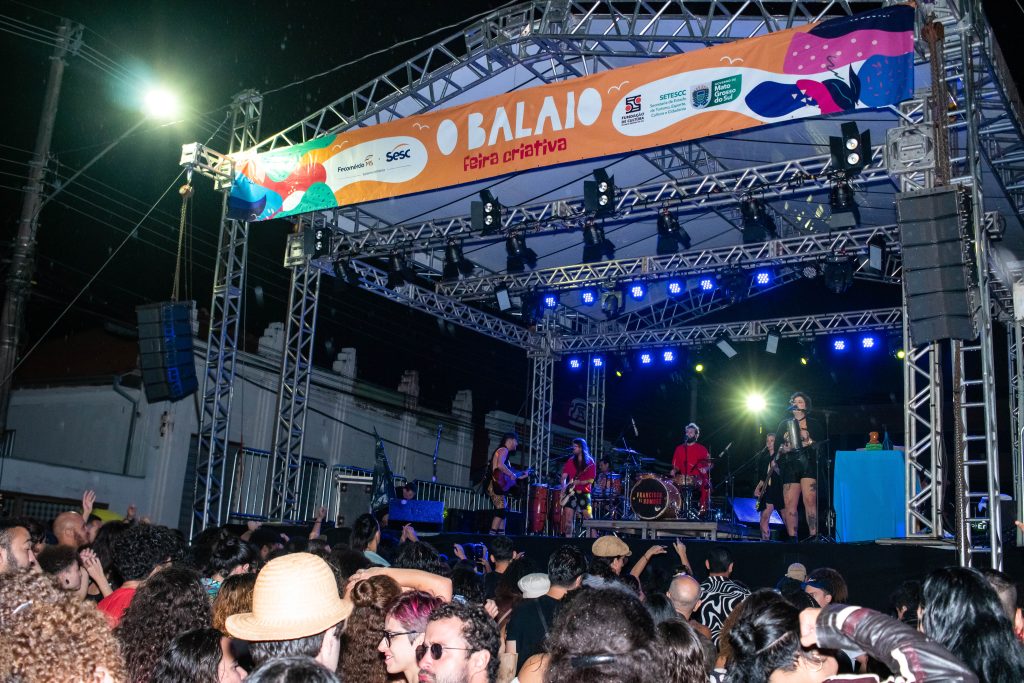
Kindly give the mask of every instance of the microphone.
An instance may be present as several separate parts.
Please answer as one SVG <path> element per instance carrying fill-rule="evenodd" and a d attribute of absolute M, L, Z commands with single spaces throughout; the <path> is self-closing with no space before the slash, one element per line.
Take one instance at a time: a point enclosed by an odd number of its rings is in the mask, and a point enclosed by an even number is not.
<path fill-rule="evenodd" d="M 637 426 L 635 420 L 632 416 L 630 416 L 630 420 L 635 437 L 639 437 L 639 434 Z"/>
<path fill-rule="evenodd" d="M 788 412 L 792 412 L 798 410 L 799 410 L 794 404 L 790 404 L 786 409 Z"/>

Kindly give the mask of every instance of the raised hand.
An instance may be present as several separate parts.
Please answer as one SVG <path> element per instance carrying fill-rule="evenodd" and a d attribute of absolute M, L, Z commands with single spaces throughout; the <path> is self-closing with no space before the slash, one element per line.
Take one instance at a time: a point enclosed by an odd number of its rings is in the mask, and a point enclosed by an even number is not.
<path fill-rule="evenodd" d="M 82 516 L 87 520 L 92 512 L 96 498 L 95 490 L 85 490 L 82 496 L 82 510 L 83 508 Z"/>
<path fill-rule="evenodd" d="M 133 521 L 137 513 L 137 508 L 135 504 L 131 503 L 128 507 L 125 514 L 124 520 L 128 522 Z"/>

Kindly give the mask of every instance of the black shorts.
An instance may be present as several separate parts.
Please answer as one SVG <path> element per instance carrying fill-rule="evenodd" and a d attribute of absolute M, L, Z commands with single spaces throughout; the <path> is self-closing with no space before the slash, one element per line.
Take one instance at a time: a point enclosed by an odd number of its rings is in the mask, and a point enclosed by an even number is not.
<path fill-rule="evenodd" d="M 591 494 L 584 492 L 576 492 L 574 496 L 564 507 L 579 510 L 585 510 L 589 512 L 591 509 Z"/>
<path fill-rule="evenodd" d="M 817 465 L 816 450 L 812 447 L 782 454 L 779 461 L 783 484 L 798 484 L 803 479 L 816 479 L 817 473 Z"/>

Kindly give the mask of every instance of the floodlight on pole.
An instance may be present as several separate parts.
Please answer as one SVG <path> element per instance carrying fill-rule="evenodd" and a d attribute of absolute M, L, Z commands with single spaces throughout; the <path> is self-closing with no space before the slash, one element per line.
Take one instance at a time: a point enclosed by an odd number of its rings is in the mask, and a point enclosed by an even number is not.
<path fill-rule="evenodd" d="M 180 114 L 181 106 L 179 98 L 173 91 L 165 87 L 157 86 L 146 91 L 143 97 L 143 110 L 146 115 L 155 119 L 171 120 Z"/>

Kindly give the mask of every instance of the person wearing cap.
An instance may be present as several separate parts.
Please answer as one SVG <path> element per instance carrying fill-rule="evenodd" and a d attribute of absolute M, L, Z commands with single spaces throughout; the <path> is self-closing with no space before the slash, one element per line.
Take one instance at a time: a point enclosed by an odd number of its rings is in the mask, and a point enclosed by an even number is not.
<path fill-rule="evenodd" d="M 706 447 L 698 443 L 700 429 L 698 425 L 691 422 L 684 428 L 684 442 L 676 447 L 673 456 L 670 476 L 674 478 L 678 475 L 693 477 L 700 489 L 700 512 L 707 512 L 710 500 L 710 456 Z"/>
<path fill-rule="evenodd" d="M 547 574 L 550 586 L 547 592 L 534 599 L 523 599 L 512 613 L 506 628 L 506 637 L 505 652 L 517 654 L 517 672 L 531 656 L 541 651 L 544 640 L 562 601 L 569 592 L 579 587 L 586 569 L 586 561 L 582 551 L 572 546 L 563 544 L 549 557 Z"/>
<path fill-rule="evenodd" d="M 550 580 L 546 574 L 542 573 L 530 573 L 520 578 L 517 584 L 521 592 L 524 599 L 536 599 L 548 593 L 551 586 Z"/>
<path fill-rule="evenodd" d="M 340 652 L 340 634 L 336 627 L 350 615 L 354 607 L 352 602 L 339 596 L 334 573 L 323 559 L 308 553 L 293 553 L 272 560 L 258 573 L 253 593 L 252 612 L 230 615 L 225 622 L 230 637 L 250 642 L 250 651 L 255 666 L 277 657 L 304 655 L 313 657 L 328 670 L 336 671 Z"/>

